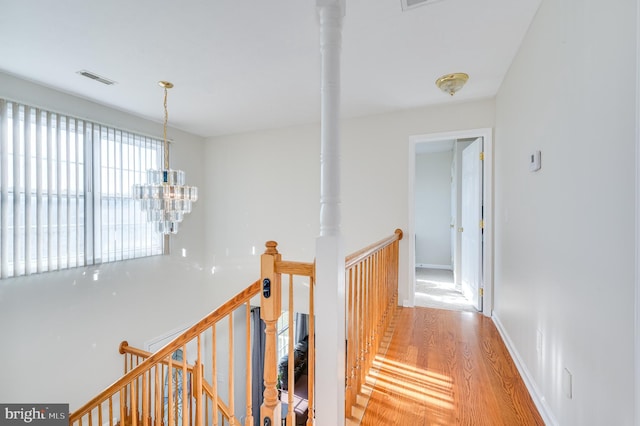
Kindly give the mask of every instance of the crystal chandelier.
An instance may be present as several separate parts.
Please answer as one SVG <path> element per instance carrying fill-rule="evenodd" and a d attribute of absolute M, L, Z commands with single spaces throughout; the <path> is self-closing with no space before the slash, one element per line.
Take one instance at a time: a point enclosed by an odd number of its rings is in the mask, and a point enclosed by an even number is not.
<path fill-rule="evenodd" d="M 167 101 L 167 90 L 173 87 L 172 83 L 160 80 L 159 85 L 164 88 L 164 168 L 160 170 L 147 170 L 147 184 L 134 184 L 133 191 L 134 199 L 141 200 L 141 207 L 147 214 L 147 221 L 155 223 L 156 231 L 165 235 L 174 234 L 178 232 L 179 223 L 183 220 L 184 215 L 191 212 L 192 203 L 198 200 L 197 187 L 185 185 L 185 173 L 181 170 L 172 170 L 169 166 L 169 151 L 167 137 L 167 124 L 168 120 Z"/>

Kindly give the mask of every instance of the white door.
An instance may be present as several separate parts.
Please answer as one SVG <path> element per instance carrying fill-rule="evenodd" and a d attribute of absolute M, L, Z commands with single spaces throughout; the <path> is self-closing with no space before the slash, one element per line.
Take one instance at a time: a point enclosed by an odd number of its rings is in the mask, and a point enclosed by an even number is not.
<path fill-rule="evenodd" d="M 478 138 L 462 151 L 462 175 L 461 190 L 462 194 L 461 203 L 462 212 L 461 217 L 461 226 L 459 230 L 461 234 L 461 247 L 462 251 L 461 260 L 461 278 L 462 292 L 478 311 L 482 311 L 482 298 L 480 293 L 482 285 L 482 231 L 481 227 L 482 213 L 482 162 L 480 157 L 482 150 L 482 138 Z"/>
<path fill-rule="evenodd" d="M 455 272 L 455 261 L 457 246 L 456 242 L 457 238 L 457 233 L 455 228 L 456 214 L 457 204 L 456 173 L 455 160 L 456 152 L 455 147 L 453 151 L 453 156 L 451 168 L 451 192 L 450 215 L 450 227 L 451 249 L 451 257 L 450 264 Z"/>

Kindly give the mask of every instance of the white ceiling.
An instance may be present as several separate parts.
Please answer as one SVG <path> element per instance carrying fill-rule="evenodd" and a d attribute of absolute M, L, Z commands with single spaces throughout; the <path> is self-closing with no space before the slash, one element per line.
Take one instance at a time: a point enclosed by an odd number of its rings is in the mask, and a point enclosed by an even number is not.
<path fill-rule="evenodd" d="M 172 81 L 176 87 L 169 92 L 169 124 L 202 137 L 319 122 L 320 74 L 319 30 L 315 0 L 134 0 L 89 1 L 85 0 L 0 0 L 0 70 L 85 98 L 158 121 L 162 121 L 162 90 L 156 83 L 160 80 Z M 495 95 L 541 0 L 445 0 L 403 12 L 400 0 L 347 0 L 343 34 L 342 65 L 342 117 L 354 117 L 442 103 L 466 101 Z M 471 76 L 467 85 L 453 98 L 439 91 L 433 83 L 441 74 L 464 71 Z M 115 85 L 107 86 L 75 74 L 80 70 L 87 70 L 116 81 Z"/>

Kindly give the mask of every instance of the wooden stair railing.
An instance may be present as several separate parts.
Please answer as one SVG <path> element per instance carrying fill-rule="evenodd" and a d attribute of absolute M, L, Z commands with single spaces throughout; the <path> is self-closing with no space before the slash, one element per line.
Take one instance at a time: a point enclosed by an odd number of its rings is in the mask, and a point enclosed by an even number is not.
<path fill-rule="evenodd" d="M 125 356 L 125 374 L 106 389 L 69 416 L 70 426 L 163 426 L 240 425 L 240 416 L 236 415 L 235 400 L 234 362 L 246 363 L 245 388 L 246 410 L 244 414 L 244 426 L 254 426 L 254 416 L 260 416 L 260 424 L 264 425 L 268 417 L 272 426 L 280 426 L 284 416 L 286 426 L 293 426 L 297 423 L 294 408 L 294 362 L 288 362 L 288 388 L 286 401 L 281 401 L 278 388 L 277 325 L 283 313 L 283 283 L 288 290 L 286 295 L 288 343 L 294 342 L 293 312 L 309 313 L 307 402 L 306 425 L 313 426 L 315 417 L 315 314 L 314 309 L 315 263 L 283 261 L 274 241 L 269 241 L 261 258 L 261 278 L 205 317 L 155 353 L 133 348 L 123 341 L 119 349 Z M 403 232 L 397 229 L 394 235 L 346 257 L 347 310 L 347 337 L 346 406 L 348 415 L 363 382 L 385 330 L 396 312 L 398 297 L 398 244 Z M 264 391 L 260 413 L 253 407 L 252 396 L 251 335 L 250 322 L 251 300 L 260 293 L 260 315 L 265 324 Z M 234 353 L 234 319 L 243 314 L 246 322 L 240 341 L 244 340 L 247 349 L 244 357 Z M 294 288 L 308 289 L 308 305 L 296 306 Z M 229 372 L 227 389 L 218 386 L 218 376 L 224 371 Z M 294 344 L 288 344 L 288 359 L 294 360 Z M 226 341 L 228 351 L 218 346 Z M 283 403 L 287 404 L 286 413 L 282 412 Z"/>
<path fill-rule="evenodd" d="M 126 374 L 133 368 L 140 364 L 140 362 L 152 355 L 152 353 L 141 349 L 129 346 L 128 341 L 122 341 L 119 347 L 119 352 L 124 355 L 124 374 Z M 229 408 L 222 399 L 218 399 L 217 404 L 223 426 L 230 423 L 231 414 Z M 207 380 L 203 378 L 202 380 L 205 393 L 208 401 L 213 402 L 214 395 L 212 385 Z M 193 371 L 195 366 L 187 364 L 187 371 L 190 376 L 187 381 L 193 384 Z M 168 362 L 162 361 L 163 365 L 168 366 Z M 209 424 L 208 419 L 205 419 L 205 424 Z M 176 403 L 174 398 L 174 407 Z M 204 372 L 203 370 L 202 375 L 204 377 Z M 208 413 L 206 410 L 205 415 Z"/>
<path fill-rule="evenodd" d="M 346 257 L 345 274 L 347 347 L 346 370 L 345 415 L 350 418 L 352 408 L 360 391 L 381 343 L 381 339 L 397 311 L 398 301 L 398 282 L 399 242 L 404 234 L 398 228 L 394 234 Z"/>
<path fill-rule="evenodd" d="M 205 424 L 217 426 L 227 419 L 230 425 L 240 425 L 234 413 L 233 398 L 228 398 L 228 404 L 221 404 L 224 390 L 217 388 L 217 372 L 214 366 L 218 361 L 226 361 L 230 367 L 228 378 L 229 386 L 225 393 L 232 396 L 234 382 L 232 366 L 234 357 L 232 339 L 228 352 L 229 357 L 221 360 L 216 349 L 218 325 L 224 322 L 229 323 L 229 330 L 233 331 L 233 315 L 243 309 L 250 310 L 250 300 L 261 291 L 261 281 L 256 281 L 163 347 L 134 366 L 113 384 L 70 415 L 70 425 L 89 426 L 117 425 L 124 426 L 188 426 Z M 244 422 L 246 426 L 253 426 L 250 400 Z M 204 374 L 211 378 L 211 385 L 203 378 Z M 195 359 L 195 363 L 188 364 L 186 359 Z M 252 371 L 249 363 L 247 371 Z M 225 407 L 221 414 L 220 406 Z"/>
<path fill-rule="evenodd" d="M 69 416 L 70 426 L 161 426 L 240 425 L 242 416 L 244 426 L 254 426 L 254 416 L 261 415 L 260 424 L 264 424 L 263 417 L 270 417 L 273 426 L 279 426 L 283 415 L 277 387 L 277 341 L 276 324 L 281 315 L 282 275 L 289 288 L 288 309 L 309 312 L 309 338 L 308 425 L 313 424 L 314 340 L 313 295 L 315 267 L 313 263 L 283 261 L 276 249 L 277 243 L 270 241 L 261 259 L 262 279 L 255 282 L 154 353 L 149 353 L 122 343 L 119 350 L 125 355 L 125 374 L 103 391 Z M 252 401 L 251 331 L 250 323 L 251 300 L 262 292 L 260 315 L 266 326 L 265 337 L 264 399 L 259 414 Z M 246 406 L 236 410 L 235 406 L 237 385 L 233 372 L 236 363 L 246 363 L 246 373 L 244 379 Z M 309 287 L 309 304 L 300 308 L 294 306 L 294 286 L 299 284 L 302 275 L 304 284 Z M 246 345 L 246 355 L 234 353 L 234 338 Z M 289 400 L 289 407 L 286 415 L 287 425 L 295 425 L 293 406 Z M 237 333 L 235 325 L 243 314 L 245 321 L 244 332 Z M 218 376 L 229 383 L 227 388 L 218 385 Z M 293 374 L 290 375 L 289 389 L 294 390 Z M 293 327 L 289 327 L 289 340 L 293 341 Z M 293 344 L 288 350 L 292 360 Z"/>

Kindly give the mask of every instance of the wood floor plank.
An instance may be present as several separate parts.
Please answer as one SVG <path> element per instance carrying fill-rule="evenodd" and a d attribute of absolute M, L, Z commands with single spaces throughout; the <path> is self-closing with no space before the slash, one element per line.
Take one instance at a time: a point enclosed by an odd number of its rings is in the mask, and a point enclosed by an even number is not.
<path fill-rule="evenodd" d="M 393 336 L 385 354 L 376 359 L 377 368 L 367 380 L 371 385 L 369 400 L 360 425 L 467 425 L 508 426 L 545 425 L 542 420 L 493 322 L 481 314 L 426 308 L 402 308 L 399 312 Z"/>

